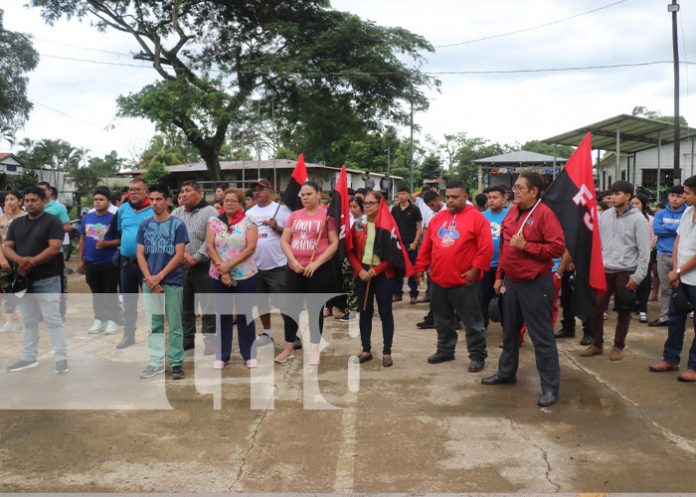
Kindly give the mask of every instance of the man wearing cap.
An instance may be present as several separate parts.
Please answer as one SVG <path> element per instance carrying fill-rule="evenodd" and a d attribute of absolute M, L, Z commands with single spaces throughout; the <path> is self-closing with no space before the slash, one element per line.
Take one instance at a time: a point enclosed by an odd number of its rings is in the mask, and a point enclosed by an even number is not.
<path fill-rule="evenodd" d="M 696 304 L 696 228 L 696 176 L 692 176 L 684 181 L 683 189 L 687 207 L 680 219 L 673 248 L 673 264 L 667 278 L 672 289 L 676 289 L 669 305 L 669 319 L 668 336 L 663 348 L 663 360 L 648 367 L 651 372 L 660 372 L 679 371 L 680 357 L 682 351 L 688 313 Z M 690 382 L 696 382 L 696 336 L 689 350 L 687 369 L 676 377 L 679 381 Z"/>
<path fill-rule="evenodd" d="M 630 200 L 634 192 L 634 186 L 626 181 L 616 181 L 611 186 L 613 206 L 603 212 L 599 218 L 599 224 L 607 286 L 607 292 L 598 295 L 596 306 L 591 316 L 592 344 L 579 355 L 586 357 L 603 354 L 604 322 L 603 315 L 612 294 L 616 294 L 615 302 L 618 315 L 613 346 L 609 359 L 613 361 L 621 360 L 631 318 L 631 312 L 635 298 L 635 291 L 642 280 L 646 277 L 650 258 L 650 234 L 648 221 L 637 208 L 633 207 Z"/>
<path fill-rule="evenodd" d="M 251 185 L 254 191 L 255 205 L 248 210 L 247 214 L 256 221 L 258 232 L 258 239 L 254 257 L 258 268 L 257 279 L 257 292 L 267 294 L 282 294 L 285 289 L 285 266 L 287 266 L 287 259 L 282 250 L 280 243 L 280 238 L 287 219 L 291 211 L 285 206 L 273 201 L 273 191 L 271 183 L 265 179 L 261 179 Z M 272 337 L 269 302 L 259 303 L 260 306 L 265 304 L 265 308 L 259 308 L 263 331 L 257 340 L 256 345 L 261 346 L 271 343 Z"/>
<path fill-rule="evenodd" d="M 196 294 L 209 293 L 209 259 L 205 242 L 209 218 L 218 216 L 216 209 L 206 203 L 203 197 L 200 185 L 195 180 L 186 180 L 181 185 L 180 193 L 182 205 L 173 211 L 171 215 L 184 222 L 190 240 L 185 249 L 184 262 L 182 321 L 184 334 L 183 343 L 184 350 L 194 349 L 195 345 L 196 321 Z M 215 353 L 215 315 L 203 312 L 202 321 L 202 330 L 206 356 Z"/>
<path fill-rule="evenodd" d="M 657 250 L 656 261 L 660 287 L 659 299 L 660 305 L 660 313 L 658 318 L 649 323 L 649 326 L 666 326 L 669 322 L 668 314 L 670 298 L 672 293 L 672 287 L 668 281 L 668 273 L 673 269 L 673 249 L 680 220 L 686 208 L 684 197 L 684 188 L 681 184 L 669 188 L 668 201 L 666 207 L 655 214 L 653 222 L 653 231 L 657 239 Z"/>

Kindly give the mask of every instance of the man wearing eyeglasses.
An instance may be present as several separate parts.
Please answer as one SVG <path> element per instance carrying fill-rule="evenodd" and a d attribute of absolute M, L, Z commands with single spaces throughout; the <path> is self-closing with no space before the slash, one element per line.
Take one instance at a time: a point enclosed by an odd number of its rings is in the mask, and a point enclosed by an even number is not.
<path fill-rule="evenodd" d="M 137 295 L 143 280 L 143 276 L 137 262 L 137 246 L 136 239 L 138 230 L 142 222 L 147 218 L 152 217 L 153 213 L 148 196 L 149 188 L 146 182 L 139 178 L 135 178 L 129 183 L 128 194 L 128 201 L 122 204 L 112 222 L 111 240 L 100 240 L 96 242 L 96 249 L 120 247 L 119 265 L 120 269 L 120 287 L 123 295 L 124 311 L 124 331 L 122 341 L 117 345 L 118 349 L 126 348 L 134 344 L 137 318 Z"/>
<path fill-rule="evenodd" d="M 560 386 L 560 370 L 558 354 L 552 324 L 552 307 L 555 292 L 552 271 L 553 259 L 563 256 L 565 249 L 563 231 L 557 218 L 548 206 L 540 202 L 544 179 L 538 173 L 527 171 L 520 174 L 512 188 L 515 203 L 502 222 L 499 251 L 499 262 L 494 288 L 497 294 L 503 294 L 503 351 L 500 357 L 497 373 L 481 380 L 486 385 L 514 384 L 519 363 L 519 334 L 523 324 L 527 326 L 534 347 L 537 369 L 540 377 L 542 392 L 536 403 L 541 407 L 548 407 L 556 402 Z"/>
<path fill-rule="evenodd" d="M 196 318 L 196 294 L 202 294 L 209 293 L 209 258 L 205 242 L 208 220 L 218 216 L 217 209 L 207 204 L 202 194 L 201 186 L 195 180 L 186 180 L 180 185 L 181 205 L 172 212 L 173 216 L 183 221 L 190 239 L 185 249 L 183 279 L 183 302 L 182 306 L 183 344 L 184 350 L 189 350 L 195 348 Z M 206 313 L 203 308 L 202 317 L 202 332 L 204 340 L 204 355 L 211 355 L 215 353 L 215 315 Z"/>

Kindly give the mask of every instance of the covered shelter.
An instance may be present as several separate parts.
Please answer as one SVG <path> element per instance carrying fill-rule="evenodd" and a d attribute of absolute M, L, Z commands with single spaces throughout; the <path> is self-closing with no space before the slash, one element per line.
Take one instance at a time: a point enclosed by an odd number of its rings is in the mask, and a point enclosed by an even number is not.
<path fill-rule="evenodd" d="M 561 167 L 568 159 L 555 157 L 530 151 L 519 150 L 507 153 L 474 160 L 472 162 L 478 166 L 478 191 L 483 191 L 484 185 L 491 186 L 502 184 L 507 187 L 511 187 L 514 181 L 514 176 L 525 170 L 532 169 L 543 175 L 548 182 L 553 180 Z"/>
<path fill-rule="evenodd" d="M 673 146 L 675 138 L 674 124 L 670 122 L 622 114 L 594 123 L 542 140 L 545 143 L 562 145 L 577 146 L 588 131 L 592 134 L 592 148 L 597 149 L 598 181 L 600 189 L 606 189 L 614 180 L 621 179 L 630 181 L 635 185 L 650 188 L 654 186 L 658 202 L 661 187 L 672 185 L 673 154 L 668 153 L 666 146 Z M 690 152 L 681 154 L 679 167 L 683 172 L 689 165 L 693 175 L 694 161 L 694 138 L 696 138 L 696 128 L 681 125 L 682 149 Z M 613 153 L 613 168 L 606 161 L 600 162 L 600 150 Z M 640 178 L 636 172 L 641 171 Z"/>
<path fill-rule="evenodd" d="M 265 160 L 220 161 L 221 177 L 222 182 L 231 183 L 241 188 L 247 188 L 259 178 L 267 179 L 272 185 L 275 192 L 281 192 L 286 188 L 297 161 L 286 159 L 269 159 Z M 169 188 L 177 190 L 180 183 L 187 179 L 196 179 L 211 197 L 218 182 L 210 180 L 210 175 L 205 162 L 196 162 L 174 165 L 164 167 L 169 174 L 167 180 Z M 331 191 L 334 187 L 340 172 L 340 168 L 328 166 L 324 164 L 305 162 L 309 179 L 320 185 L 324 191 Z M 364 187 L 364 171 L 351 168 L 347 168 L 348 186 L 355 189 Z M 147 169 L 131 169 L 118 172 L 119 176 L 138 176 L 145 173 Z M 396 191 L 396 184 L 404 180 L 402 176 L 391 176 L 393 183 L 391 195 Z M 370 172 L 377 186 L 384 175 L 383 172 Z"/>

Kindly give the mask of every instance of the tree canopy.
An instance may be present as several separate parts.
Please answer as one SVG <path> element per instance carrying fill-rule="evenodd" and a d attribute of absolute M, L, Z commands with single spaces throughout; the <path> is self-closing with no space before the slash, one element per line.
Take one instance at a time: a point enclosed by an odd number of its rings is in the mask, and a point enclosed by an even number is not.
<path fill-rule="evenodd" d="M 6 139 L 12 142 L 16 130 L 22 127 L 29 115 L 32 105 L 27 96 L 27 89 L 28 79 L 25 75 L 37 66 L 39 57 L 32 45 L 30 38 L 23 34 L 5 30 L 3 26 L 4 11 L 0 8 L 0 65 L 3 69 L 3 73 L 0 79 L 0 139 Z"/>
<path fill-rule="evenodd" d="M 258 113 L 279 123 L 288 146 L 302 145 L 307 156 L 317 160 L 331 160 L 342 150 L 349 148 L 351 137 L 366 129 L 379 129 L 385 121 L 404 122 L 406 115 L 405 101 L 412 101 L 423 108 L 427 103 L 421 88 L 433 82 L 416 67 L 409 66 L 403 60 L 407 58 L 420 62 L 423 52 L 432 50 L 432 46 L 423 38 L 404 29 L 382 27 L 351 14 L 333 10 L 327 0 L 211 0 L 203 2 L 191 0 L 32 0 L 49 23 L 64 16 L 91 19 L 99 29 L 114 29 L 132 35 L 140 47 L 134 58 L 150 62 L 159 76 L 159 80 L 119 99 L 120 115 L 148 118 L 162 128 L 174 124 L 198 150 L 215 179 L 219 179 L 219 159 L 229 126 L 246 120 L 249 99 L 258 99 Z"/>

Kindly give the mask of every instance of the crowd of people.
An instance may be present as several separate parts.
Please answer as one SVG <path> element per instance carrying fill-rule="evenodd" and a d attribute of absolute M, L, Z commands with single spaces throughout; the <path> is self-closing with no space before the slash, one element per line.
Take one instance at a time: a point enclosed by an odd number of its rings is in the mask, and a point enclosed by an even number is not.
<path fill-rule="evenodd" d="M 249 369 L 258 366 L 257 350 L 275 343 L 270 308 L 282 308 L 283 336 L 276 363 L 292 361 L 303 344 L 298 335 L 298 314 L 283 310 L 284 295 L 339 294 L 328 303 L 307 297 L 304 302 L 309 314 L 308 364 L 318 365 L 324 320 L 332 316 L 344 323 L 358 319 L 362 348 L 356 359 L 360 363 L 373 360 L 372 333 L 375 300 L 382 328 L 382 366 L 392 367 L 395 331 L 394 304 L 403 301 L 406 278 L 410 305 L 429 303 L 429 312 L 416 328 L 437 330 L 435 352 L 426 359 L 432 365 L 454 360 L 459 331 L 463 326 L 471 373 L 483 371 L 487 357 L 487 329 L 492 321 L 499 321 L 504 331 L 497 371 L 481 380 L 484 385 L 515 384 L 521 346 L 527 331 L 532 342 L 541 386 L 540 407 L 556 403 L 560 390 L 560 367 L 556 340 L 574 337 L 577 329 L 572 297 L 575 267 L 565 245 L 563 229 L 553 211 L 541 201 L 544 179 L 535 172 L 522 172 L 511 187 L 490 186 L 472 200 L 464 183 L 448 182 L 443 196 L 437 187 L 414 193 L 402 186 L 394 193 L 391 178 L 382 178 L 378 191 L 368 173 L 361 188 L 350 190 L 350 243 L 340 261 L 340 228 L 327 211 L 320 186 L 308 180 L 299 191 L 302 208 L 292 211 L 277 201 L 270 182 L 259 178 L 248 191 L 221 184 L 216 188 L 213 206 L 207 203 L 199 182 L 184 180 L 174 203 L 166 187 L 135 178 L 114 204 L 110 190 L 101 186 L 92 193 L 93 208 L 81 217 L 77 270 L 84 275 L 92 294 L 94 321 L 85 333 L 112 335 L 123 331 L 118 350 L 135 344 L 139 291 L 144 296 L 149 360 L 139 376 L 147 379 L 163 373 L 168 363 L 172 379 L 183 379 L 185 351 L 194 348 L 198 314 L 205 355 L 215 356 L 211 367 L 222 370 L 231 360 L 233 329 L 236 325 L 240 355 Z M 581 357 L 599 356 L 604 353 L 604 325 L 612 296 L 617 320 L 610 360 L 622 360 L 633 313 L 650 326 L 669 327 L 662 360 L 648 367 L 653 372 L 679 371 L 687 319 L 696 304 L 696 176 L 670 189 L 667 204 L 654 215 L 645 196 L 634 194 L 634 185 L 620 180 L 598 196 L 599 222 L 607 292 L 599 294 L 593 313 L 582 322 Z M 21 357 L 6 370 L 13 373 L 37 366 L 40 320 L 47 326 L 53 349 L 56 374 L 69 372 L 65 334 L 66 266 L 61 252 L 71 226 L 65 206 L 52 197 L 52 185 L 41 183 L 22 192 L 5 192 L 0 226 L 5 320 L 0 332 L 14 332 L 21 318 Z M 385 214 L 393 218 L 403 250 L 404 264 L 399 268 L 379 247 L 378 219 Z M 687 369 L 677 376 L 681 381 L 696 381 L 696 338 L 690 349 Z M 659 315 L 649 322 L 646 305 L 651 296 L 660 301 Z M 560 330 L 554 332 L 559 298 L 563 309 Z M 261 330 L 247 311 L 257 306 Z"/>

